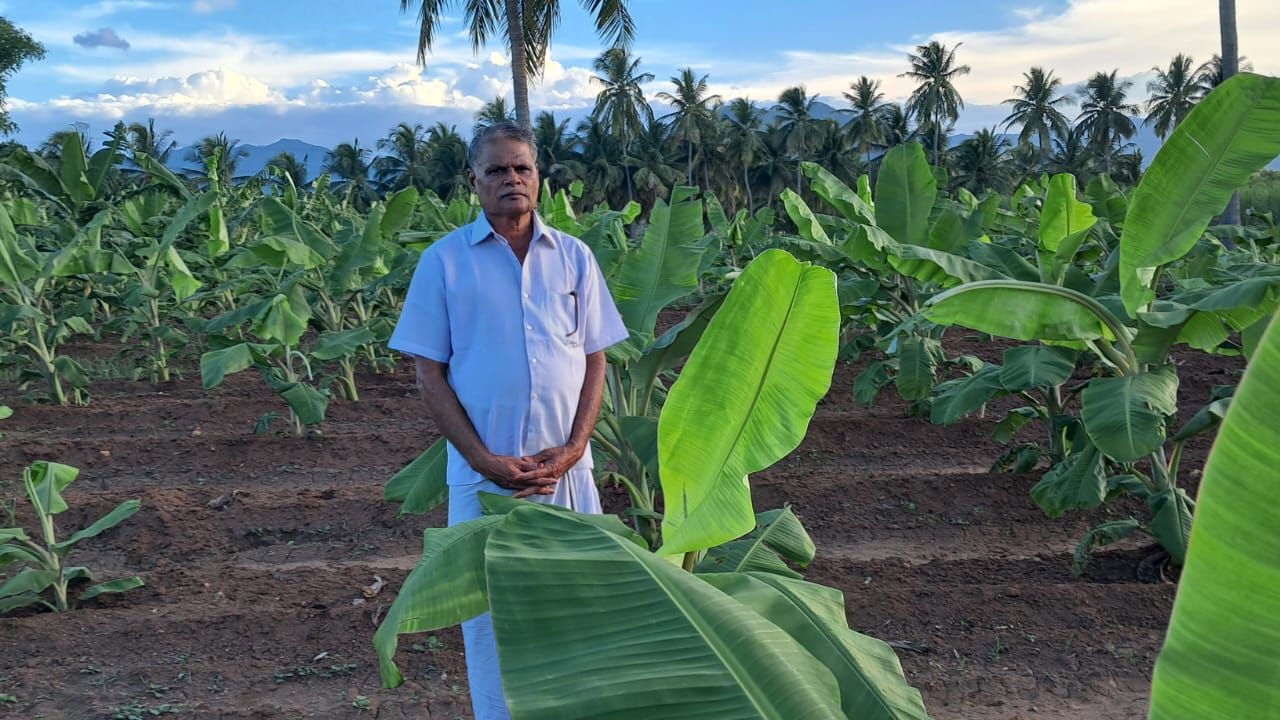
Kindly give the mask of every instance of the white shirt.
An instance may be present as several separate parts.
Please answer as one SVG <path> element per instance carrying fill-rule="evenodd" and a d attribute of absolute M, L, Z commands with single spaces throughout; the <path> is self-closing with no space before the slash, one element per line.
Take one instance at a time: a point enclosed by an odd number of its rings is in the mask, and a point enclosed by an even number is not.
<path fill-rule="evenodd" d="M 523 265 L 482 213 L 475 222 L 453 231 L 423 251 L 406 296 L 404 308 L 388 345 L 393 349 L 448 364 L 448 380 L 484 445 L 494 454 L 514 456 L 530 455 L 568 443 L 585 375 L 585 357 L 629 337 L 591 250 L 577 238 L 545 226 L 535 214 L 533 237 Z M 448 447 L 448 484 L 462 485 L 483 481 L 450 443 Z M 570 474 L 589 473 L 593 466 L 590 447 Z"/>

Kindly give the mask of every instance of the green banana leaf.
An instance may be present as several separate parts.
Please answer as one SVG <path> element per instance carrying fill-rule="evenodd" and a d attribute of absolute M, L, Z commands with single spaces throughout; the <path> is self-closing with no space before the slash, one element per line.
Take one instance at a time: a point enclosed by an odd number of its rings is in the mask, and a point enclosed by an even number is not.
<path fill-rule="evenodd" d="M 1093 214 L 1091 205 L 1078 201 L 1076 195 L 1076 180 L 1071 174 L 1063 173 L 1052 176 L 1041 214 L 1039 229 L 1039 243 L 1042 248 L 1052 253 L 1056 253 L 1064 243 L 1077 246 L 1085 233 L 1096 224 L 1097 219 Z"/>
<path fill-rule="evenodd" d="M 1089 509 L 1099 506 L 1106 497 L 1108 487 L 1101 454 L 1092 443 L 1086 443 L 1083 448 L 1078 449 L 1043 475 L 1041 479 L 1030 491 L 1033 498 L 1049 517 L 1055 518 L 1072 509 Z"/>
<path fill-rule="evenodd" d="M 1280 639 L 1280 506 L 1274 501 L 1276 470 L 1280 465 L 1280 361 L 1280 323 L 1272 322 L 1237 390 L 1207 463 L 1198 497 L 1196 517 L 1165 644 L 1154 668 L 1150 720 L 1235 720 L 1245 718 L 1276 718 L 1280 707 L 1280 656 L 1275 652 Z"/>
<path fill-rule="evenodd" d="M 652 338 L 658 314 L 670 302 L 690 293 L 698 284 L 697 270 L 703 249 L 696 244 L 703 236 L 703 210 L 701 201 L 676 202 L 669 206 L 659 199 L 653 209 L 640 247 L 626 254 L 622 260 L 612 290 L 625 325 L 631 332 L 647 341 Z"/>
<path fill-rule="evenodd" d="M 802 161 L 801 166 L 802 171 L 811 181 L 810 187 L 829 204 L 843 214 L 846 219 L 856 223 L 875 225 L 875 210 L 857 193 L 851 189 L 842 181 L 816 163 Z M 861 176 L 860 182 L 865 180 L 867 176 Z"/>
<path fill-rule="evenodd" d="M 484 516 L 446 528 L 427 528 L 423 534 L 423 554 L 417 565 L 407 578 L 374 635 L 373 641 L 379 660 L 382 683 L 385 688 L 399 687 L 404 679 L 393 661 L 399 635 L 448 627 L 476 617 L 488 609 L 486 586 L 484 548 L 493 528 L 504 521 L 503 517 Z"/>
<path fill-rule="evenodd" d="M 747 476 L 776 462 L 800 444 L 817 402 L 830 387 L 838 347 L 840 318 L 834 274 L 824 268 L 798 262 L 784 251 L 774 249 L 763 252 L 744 270 L 709 325 L 668 396 L 659 421 L 659 456 L 666 510 L 663 525 L 664 554 L 706 549 L 735 538 L 754 528 Z"/>
<path fill-rule="evenodd" d="M 442 504 L 448 498 L 447 471 L 447 443 L 445 438 L 441 437 L 415 459 L 395 474 L 388 482 L 384 489 L 384 500 L 401 503 L 399 514 L 423 514 Z"/>
<path fill-rule="evenodd" d="M 782 561 L 783 556 L 803 567 L 812 562 L 816 552 L 815 544 L 789 506 L 756 514 L 756 530 L 744 539 L 732 541 L 709 550 L 706 556 L 695 568 L 697 573 L 763 571 L 795 577 L 801 577 Z"/>
<path fill-rule="evenodd" d="M 1111 336 L 1109 329 L 1098 311 L 1101 306 L 1091 299 L 1077 292 L 1051 285 L 1011 280 L 997 280 L 972 283 L 954 288 L 931 298 L 927 305 L 926 316 L 933 322 L 943 325 L 958 325 L 994 335 L 1022 340 L 1066 341 L 1093 340 Z"/>
<path fill-rule="evenodd" d="M 1011 392 L 1017 392 L 1039 387 L 1051 387 L 1065 383 L 1070 378 L 1074 371 L 1078 353 L 1068 348 L 1040 345 L 1007 348 L 1003 355 L 1004 365 L 1000 373 L 1000 381 L 1005 389 Z"/>
<path fill-rule="evenodd" d="M 828 245 L 833 243 L 813 212 L 799 195 L 788 187 L 781 193 L 780 198 L 788 215 L 796 225 L 801 236 L 812 242 Z"/>
<path fill-rule="evenodd" d="M 932 400 L 930 420 L 935 424 L 946 425 L 954 423 L 964 416 L 979 410 L 990 400 L 1005 390 L 1001 380 L 1001 367 L 996 365 L 986 364 L 968 377 L 939 384 L 936 389 L 941 392 Z"/>
<path fill-rule="evenodd" d="M 937 195 L 937 183 L 927 161 L 921 144 L 912 142 L 893 146 L 882 159 L 875 189 L 875 206 L 876 224 L 900 244 L 923 246 L 927 245 L 930 215 Z"/>
<path fill-rule="evenodd" d="M 203 388 L 207 390 L 218 386 L 226 376 L 251 367 L 254 363 L 253 353 L 249 343 L 241 343 L 221 349 L 202 353 L 200 363 Z"/>
<path fill-rule="evenodd" d="M 758 573 L 704 575 L 700 577 L 749 607 L 788 633 L 833 673 L 839 683 L 842 710 L 846 718 L 862 720 L 927 720 L 928 716 L 919 692 L 908 684 L 896 655 L 885 642 L 850 630 L 844 617 L 844 597 L 838 590 L 793 579 Z"/>
<path fill-rule="evenodd" d="M 348 356 L 362 346 L 372 342 L 376 339 L 372 331 L 365 326 L 351 329 L 339 331 L 325 331 L 318 336 L 315 345 L 310 354 L 312 358 L 323 361 L 329 361 Z"/>
<path fill-rule="evenodd" d="M 61 554 L 65 554 L 76 544 L 86 539 L 94 537 L 122 522 L 136 513 L 141 508 L 141 500 L 131 499 L 122 502 L 111 511 L 94 522 L 89 526 L 78 531 L 65 540 L 55 543 L 52 547 Z"/>
<path fill-rule="evenodd" d="M 324 421 L 328 400 L 325 394 L 307 382 L 295 382 L 282 385 L 278 391 L 303 425 L 317 425 Z"/>
<path fill-rule="evenodd" d="M 493 532 L 484 550 L 489 599 L 499 651 L 504 690 L 512 717 L 524 720 L 629 720 L 636 718 L 743 720 L 794 720 L 842 718 L 838 687 L 832 673 L 783 630 L 704 581 L 629 541 L 561 513 L 533 505 L 513 510 Z"/>
<path fill-rule="evenodd" d="M 1100 451 L 1121 462 L 1134 462 L 1152 452 L 1162 444 L 1166 436 L 1165 417 L 1176 413 L 1178 378 L 1173 366 L 1163 366 L 1148 372 L 1109 378 L 1094 378 L 1083 391 L 1081 417 L 1088 435 Z"/>
<path fill-rule="evenodd" d="M 895 378 L 895 383 L 903 398 L 910 401 L 922 400 L 930 394 L 936 381 L 937 357 L 941 349 L 940 343 L 930 338 L 915 336 L 900 337 L 897 350 L 898 364 L 898 372 Z"/>
<path fill-rule="evenodd" d="M 1132 315 L 1155 297 L 1149 286 L 1157 267 L 1181 258 L 1197 243 L 1213 217 L 1221 213 L 1235 190 L 1247 183 L 1250 177 L 1280 155 L 1280 79 L 1240 72 L 1217 87 L 1189 113 L 1164 143 L 1133 194 L 1120 242 L 1120 278 L 1124 305 Z"/>

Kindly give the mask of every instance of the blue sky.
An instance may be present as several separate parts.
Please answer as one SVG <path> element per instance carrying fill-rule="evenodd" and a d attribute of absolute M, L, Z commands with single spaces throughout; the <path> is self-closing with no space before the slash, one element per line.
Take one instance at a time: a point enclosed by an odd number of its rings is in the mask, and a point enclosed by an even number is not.
<path fill-rule="evenodd" d="M 416 18 L 399 12 L 397 0 L 326 2 L 291 0 L 0 0 L 0 12 L 47 45 L 47 59 L 27 66 L 9 83 L 9 107 L 22 129 L 18 139 L 31 143 L 76 120 L 102 130 L 118 119 L 131 121 L 154 117 L 185 143 L 219 129 L 252 144 L 290 136 L 325 145 L 356 136 L 371 142 L 397 121 L 445 122 L 469 129 L 474 109 L 497 94 L 509 95 L 509 75 L 500 42 L 472 54 L 459 17 L 443 26 L 438 45 L 425 67 L 415 66 Z M 1203 60 L 1217 49 L 1217 3 L 1206 0 L 969 0 L 962 3 L 910 0 L 879 4 L 851 0 L 630 0 L 637 27 L 636 53 L 658 78 L 648 89 L 651 95 L 670 87 L 667 79 L 686 64 L 709 76 L 714 92 L 770 103 L 785 86 L 802 83 L 838 106 L 841 92 L 861 73 L 881 80 L 890 100 L 909 93 L 909 81 L 899 77 L 912 45 L 931 39 L 963 43 L 958 57 L 974 71 L 957 84 L 970 106 L 957 129 L 964 131 L 993 124 L 1003 116 L 998 104 L 1033 63 L 1053 68 L 1069 83 L 1081 81 L 1092 71 L 1118 69 L 1135 80 L 1134 93 L 1141 97 L 1151 67 L 1184 50 Z M 564 12 L 544 81 L 532 90 L 534 108 L 581 116 L 595 93 L 589 64 L 601 46 L 580 3 L 564 0 Z M 1280 4 L 1274 0 L 1238 0 L 1242 51 L 1262 73 L 1280 74 Z"/>

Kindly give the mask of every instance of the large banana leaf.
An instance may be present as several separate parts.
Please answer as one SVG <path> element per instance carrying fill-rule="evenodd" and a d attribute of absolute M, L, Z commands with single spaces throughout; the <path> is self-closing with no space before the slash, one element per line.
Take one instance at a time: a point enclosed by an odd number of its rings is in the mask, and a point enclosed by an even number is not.
<path fill-rule="evenodd" d="M 861 720 L 926 720 L 928 716 L 919 692 L 907 683 L 898 659 L 891 648 L 880 640 L 855 632 L 848 628 L 844 615 L 844 597 L 838 590 L 793 579 L 760 573 L 706 575 L 701 577 L 783 629 L 834 673 L 840 688 L 842 708 L 846 718 Z"/>
<path fill-rule="evenodd" d="M 1151 720 L 1207 720 L 1272 719 L 1280 717 L 1280 658 L 1275 649 L 1280 646 L 1280 505 L 1276 501 L 1276 470 L 1280 463 L 1280 329 L 1280 323 L 1273 321 L 1257 350 L 1223 422 L 1207 464 L 1200 489 L 1188 556 L 1180 583 L 1166 641 L 1155 668 L 1152 690 Z"/>
<path fill-rule="evenodd" d="M 429 528 L 424 531 L 422 556 L 418 564 L 408 576 L 374 636 L 373 642 L 379 658 L 383 687 L 398 687 L 404 679 L 393 661 L 399 634 L 419 632 L 451 626 L 478 616 L 487 610 L 484 552 L 485 544 L 495 526 L 503 521 L 503 517 L 483 516 L 448 528 Z"/>
<path fill-rule="evenodd" d="M 1098 310 L 1102 307 L 1086 296 L 1067 289 L 1045 284 L 1010 280 L 996 280 L 966 284 L 933 297 L 929 302 L 926 314 L 931 321 L 943 325 L 959 325 L 991 334 L 1022 340 L 1072 341 L 1100 339 L 1112 335 Z"/>
<path fill-rule="evenodd" d="M 1175 413 L 1178 378 L 1173 366 L 1164 366 L 1145 373 L 1092 380 L 1082 393 L 1081 417 L 1088 435 L 1103 453 L 1121 462 L 1135 462 L 1156 449 L 1163 443 L 1166 434 L 1165 417 Z"/>
<path fill-rule="evenodd" d="M 612 290 L 625 325 L 633 334 L 645 339 L 652 338 L 658 313 L 670 302 L 687 294 L 697 287 L 697 270 L 703 249 L 695 244 L 703 235 L 703 212 L 701 201 L 676 202 L 669 206 L 659 199 L 653 208 L 641 246 L 624 257 Z"/>
<path fill-rule="evenodd" d="M 888 151 L 882 161 L 875 188 L 875 206 L 876 224 L 901 244 L 924 246 L 928 241 L 929 219 L 937 194 L 937 183 L 925 157 L 922 144 L 912 142 L 895 146 Z"/>
<path fill-rule="evenodd" d="M 566 514 L 531 505 L 513 510 L 491 535 L 485 549 L 488 590 L 508 706 L 515 720 L 631 719 L 640 718 L 731 720 L 842 718 L 837 685 L 832 674 L 788 634 L 752 610 L 699 579 L 637 545 Z"/>
<path fill-rule="evenodd" d="M 742 273 L 708 327 L 667 398 L 659 422 L 659 456 L 666 510 L 663 525 L 664 552 L 675 553 L 708 548 L 738 537 L 755 527 L 747 476 L 774 463 L 800 444 L 816 404 L 829 388 L 837 352 L 840 320 L 835 278 L 829 270 L 797 261 L 783 250 L 762 252 Z"/>
<path fill-rule="evenodd" d="M 1199 103 L 1164 143 L 1133 195 L 1120 242 L 1120 277 L 1124 304 L 1131 315 L 1155 297 L 1148 286 L 1157 267 L 1181 258 L 1195 245 L 1214 216 L 1222 212 L 1234 191 L 1280 154 L 1280 79 L 1240 72 L 1226 81 Z"/>

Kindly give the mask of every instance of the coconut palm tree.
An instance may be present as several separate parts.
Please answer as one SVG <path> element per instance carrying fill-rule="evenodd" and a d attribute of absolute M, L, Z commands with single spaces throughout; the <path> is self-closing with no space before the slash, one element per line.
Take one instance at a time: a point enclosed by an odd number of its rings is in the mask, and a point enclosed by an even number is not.
<path fill-rule="evenodd" d="M 1211 90 L 1219 85 L 1225 80 L 1224 72 L 1224 66 L 1221 55 L 1215 53 L 1210 60 L 1202 64 L 1196 71 L 1197 81 Z M 1248 62 L 1246 57 L 1242 56 L 1238 60 L 1238 71 L 1250 72 L 1254 69 L 1252 63 Z"/>
<path fill-rule="evenodd" d="M 447 126 L 440 121 L 427 129 L 426 137 L 425 164 L 424 178 L 427 187 L 446 200 L 461 188 L 465 192 L 467 187 L 468 147 L 466 142 L 458 132 L 455 126 Z"/>
<path fill-rule="evenodd" d="M 782 91 L 773 109 L 778 115 L 777 126 L 784 138 L 786 150 L 795 164 L 796 192 L 802 189 L 802 175 L 801 164 L 805 159 L 819 132 L 813 112 L 818 95 L 808 96 L 803 85 L 790 87 Z"/>
<path fill-rule="evenodd" d="M 493 100 L 483 106 L 481 110 L 476 113 L 475 118 L 474 133 L 478 134 L 488 127 L 505 122 L 511 122 L 515 120 L 514 112 L 509 110 L 503 96 L 496 96 Z"/>
<path fill-rule="evenodd" d="M 1051 136 L 1065 137 L 1070 131 L 1070 122 L 1059 108 L 1063 106 L 1073 105 L 1076 101 L 1071 96 L 1058 93 L 1063 80 L 1040 67 L 1032 67 L 1024 76 L 1024 84 L 1014 86 L 1016 97 L 1006 99 L 1001 103 L 1011 105 L 1011 113 L 1002 123 L 1007 129 L 1016 125 L 1022 127 L 1018 136 L 1018 144 L 1027 144 L 1035 137 L 1041 157 L 1047 157 L 1052 150 Z"/>
<path fill-rule="evenodd" d="M 820 165 L 837 177 L 849 184 L 856 184 L 856 178 L 863 168 L 863 157 L 854 144 L 849 134 L 835 120 L 825 119 L 817 121 L 813 144 L 808 159 Z"/>
<path fill-rule="evenodd" d="M 378 141 L 377 148 L 382 154 L 371 162 L 373 173 L 377 185 L 387 190 L 398 191 L 411 186 L 421 189 L 425 188 L 424 176 L 427 149 L 425 131 L 421 124 L 411 124 L 400 122 L 386 136 Z"/>
<path fill-rule="evenodd" d="M 592 113 L 620 142 L 622 154 L 625 154 L 632 140 L 640 135 L 653 120 L 653 114 L 641 86 L 654 79 L 653 73 L 639 72 L 640 58 L 633 58 L 625 48 L 617 47 L 605 51 L 592 62 L 596 74 L 592 80 L 600 87 Z M 629 173 L 624 171 L 627 187 L 628 199 L 632 198 L 633 192 Z"/>
<path fill-rule="evenodd" d="M 585 185 L 584 200 L 590 205 L 606 202 L 613 204 L 616 189 L 626 184 L 626 200 L 632 199 L 633 193 L 629 173 L 622 165 L 624 155 L 623 146 L 617 135 L 612 132 L 609 125 L 597 115 L 592 115 L 581 122 L 577 128 L 583 167 L 582 177 Z"/>
<path fill-rule="evenodd" d="M 967 65 L 957 65 L 955 56 L 960 43 L 949 49 L 937 40 L 917 47 L 916 53 L 908 55 L 912 69 L 900 75 L 917 81 L 918 85 L 907 100 L 906 109 L 909 115 L 914 116 L 920 124 L 927 125 L 934 133 L 934 163 L 940 164 L 944 144 L 940 135 L 948 122 L 955 122 L 964 106 L 962 98 L 953 83 L 955 79 L 970 72 L 971 68 Z"/>
<path fill-rule="evenodd" d="M 1087 140 L 1087 136 L 1081 125 L 1076 125 L 1065 135 L 1053 139 L 1054 151 L 1045 168 L 1054 173 L 1070 173 L 1082 182 L 1092 173 L 1093 160 Z"/>
<path fill-rule="evenodd" d="M 271 177 L 270 181 L 276 184 L 284 184 L 286 176 L 295 188 L 301 188 L 306 184 L 308 172 L 306 165 L 306 156 L 301 161 L 293 154 L 287 151 L 282 151 L 270 159 L 264 167 L 263 174 Z"/>
<path fill-rule="evenodd" d="M 680 174 L 675 165 L 679 156 L 674 146 L 672 128 L 661 121 L 655 120 L 650 122 L 624 159 L 624 164 L 633 170 L 634 183 L 642 198 L 647 196 L 646 209 L 652 208 L 657 198 L 667 198 L 671 189 L 680 179 Z"/>
<path fill-rule="evenodd" d="M 248 151 L 241 147 L 239 139 L 229 139 L 223 131 L 214 135 L 204 136 L 187 154 L 186 160 L 196 163 L 197 169 L 186 171 L 187 176 L 208 180 L 210 168 L 216 163 L 218 179 L 222 187 L 228 187 L 232 180 L 237 177 L 236 172 L 240 160 L 247 155 Z"/>
<path fill-rule="evenodd" d="M 1117 71 L 1095 73 L 1079 92 L 1082 100 L 1080 113 L 1076 121 L 1089 138 L 1089 145 L 1095 156 L 1102 159 L 1105 172 L 1110 173 L 1112 157 L 1121 140 L 1127 140 L 1135 134 L 1136 128 L 1133 118 L 1140 110 L 1137 106 L 1127 101 L 1127 94 L 1132 82 L 1117 80 Z"/>
<path fill-rule="evenodd" d="M 146 124 L 136 122 L 128 125 L 126 131 L 128 156 L 132 159 L 141 153 L 147 155 L 161 163 L 167 163 L 172 152 L 177 146 L 177 142 L 171 139 L 173 134 L 172 130 L 156 131 L 154 118 L 148 118 Z"/>
<path fill-rule="evenodd" d="M 1156 78 L 1148 83 L 1147 87 L 1150 97 L 1145 104 L 1148 112 L 1144 124 L 1153 125 L 1156 133 L 1162 140 L 1168 136 L 1210 89 L 1201 81 L 1202 76 L 1192 70 L 1193 59 L 1179 52 L 1172 60 L 1166 70 L 1155 66 Z"/>
<path fill-rule="evenodd" d="M 1008 157 L 1009 141 L 997 134 L 996 128 L 984 128 L 955 148 L 955 154 L 952 188 L 963 187 L 978 195 L 989 188 L 1003 193 L 1012 190 L 1013 174 Z"/>
<path fill-rule="evenodd" d="M 880 82 L 872 80 L 866 76 L 861 76 L 849 86 L 852 91 L 843 93 L 844 98 L 849 102 L 851 107 L 840 112 L 853 115 L 846 126 L 851 141 L 866 158 L 866 164 L 870 166 L 872 148 L 886 144 L 885 111 L 888 106 L 884 103 L 884 95 L 879 90 Z"/>
<path fill-rule="evenodd" d="M 528 97 L 528 79 L 540 77 L 546 61 L 551 37 L 560 18 L 560 0 L 460 0 L 465 16 L 465 21 L 474 51 L 485 45 L 489 37 L 499 32 L 505 36 L 510 53 L 516 117 L 520 124 L 531 128 L 532 120 Z M 593 15 L 598 35 L 611 46 L 628 48 L 635 35 L 635 28 L 625 0 L 581 0 L 581 4 Z M 446 14 L 460 4 L 452 0 L 399 0 L 402 14 L 415 6 L 418 12 L 419 28 L 417 58 L 419 65 L 424 64 Z"/>
<path fill-rule="evenodd" d="M 335 190 L 342 187 L 345 191 L 345 201 L 358 211 L 368 210 L 369 205 L 378 197 L 371 176 L 370 152 L 369 148 L 362 148 L 357 139 L 347 143 L 341 143 L 328 153 L 324 165 L 324 171 L 340 178 L 333 185 Z"/>
<path fill-rule="evenodd" d="M 534 126 L 535 140 L 537 145 L 540 176 L 551 184 L 553 190 L 566 187 L 581 176 L 582 164 L 576 159 L 573 147 L 574 141 L 568 128 L 570 120 L 557 121 L 553 113 L 544 111 L 537 116 Z"/>
<path fill-rule="evenodd" d="M 757 157 L 763 150 L 762 119 L 764 111 L 754 106 L 748 99 L 738 98 L 729 103 L 725 136 L 727 153 L 738 166 L 741 177 L 741 185 L 747 196 L 747 208 L 750 213 L 754 213 L 755 207 L 750 172 Z"/>
<path fill-rule="evenodd" d="M 883 118 L 885 139 L 884 143 L 885 147 L 892 147 L 910 141 L 917 133 L 910 128 L 910 119 L 902 105 L 895 103 L 890 103 L 884 106 Z"/>
<path fill-rule="evenodd" d="M 695 147 L 699 147 L 712 122 L 711 107 L 720 100 L 719 95 L 708 95 L 707 74 L 698 79 L 691 68 L 686 67 L 670 79 L 675 87 L 675 93 L 659 92 L 657 97 L 673 107 L 673 111 L 661 119 L 670 122 L 672 133 L 671 139 L 686 146 L 687 167 L 686 183 L 693 185 L 693 167 Z"/>

